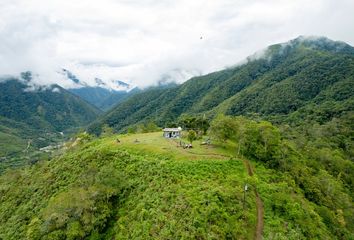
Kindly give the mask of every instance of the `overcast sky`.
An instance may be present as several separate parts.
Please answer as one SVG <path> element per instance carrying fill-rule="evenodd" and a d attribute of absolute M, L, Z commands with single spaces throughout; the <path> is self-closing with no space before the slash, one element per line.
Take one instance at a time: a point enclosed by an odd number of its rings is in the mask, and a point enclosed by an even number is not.
<path fill-rule="evenodd" d="M 274 43 L 285 42 L 300 35 L 313 35 L 326 36 L 334 40 L 342 40 L 354 46 L 354 0 L 200 0 L 68 0 L 0 0 L 0 75 L 9 74 L 17 74 L 22 71 L 31 70 L 43 76 L 41 81 L 48 83 L 57 82 L 66 85 L 54 73 L 62 67 L 69 69 L 81 79 L 91 83 L 95 76 L 107 81 L 114 79 L 124 81 L 140 86 L 155 84 L 163 75 L 172 74 L 180 83 L 193 75 L 203 74 L 236 64 L 252 53 Z"/>

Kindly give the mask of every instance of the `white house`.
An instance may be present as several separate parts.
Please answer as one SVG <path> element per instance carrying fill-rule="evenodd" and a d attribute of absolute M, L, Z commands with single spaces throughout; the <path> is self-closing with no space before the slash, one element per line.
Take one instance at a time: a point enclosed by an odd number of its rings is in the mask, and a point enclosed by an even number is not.
<path fill-rule="evenodd" d="M 182 128 L 180 127 L 176 128 L 167 128 L 163 129 L 163 136 L 166 138 L 177 138 L 181 137 Z"/>

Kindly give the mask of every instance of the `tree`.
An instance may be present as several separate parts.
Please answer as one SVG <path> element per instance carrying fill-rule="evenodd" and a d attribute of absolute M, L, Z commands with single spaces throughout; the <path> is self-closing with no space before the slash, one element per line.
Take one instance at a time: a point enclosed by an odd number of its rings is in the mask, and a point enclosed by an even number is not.
<path fill-rule="evenodd" d="M 224 142 L 225 142 L 230 139 L 235 137 L 236 131 L 236 127 L 234 119 L 231 116 L 219 115 L 211 122 L 210 129 L 210 134 L 218 140 Z"/>
<path fill-rule="evenodd" d="M 95 138 L 93 137 L 95 136 L 91 135 L 85 131 L 86 132 L 81 132 L 76 135 L 76 139 L 79 143 L 83 143 L 91 141 L 91 140 Z"/>
<path fill-rule="evenodd" d="M 244 133 L 243 132 L 242 153 L 245 155 L 266 162 L 277 160 L 280 154 L 281 138 L 279 129 L 274 126 L 269 122 L 263 121 L 259 123 L 251 120 L 247 122 Z"/>
<path fill-rule="evenodd" d="M 206 119 L 205 114 L 203 117 L 199 116 L 191 116 L 186 114 L 182 114 L 179 119 L 178 124 L 178 125 L 182 126 L 182 128 L 189 130 L 193 129 L 194 130 L 203 133 L 201 134 L 206 134 L 207 131 L 210 126 L 208 119 Z"/>
<path fill-rule="evenodd" d="M 101 136 L 106 137 L 112 136 L 113 134 L 113 127 L 112 129 L 109 125 L 105 124 L 106 125 L 103 125 L 102 129 Z"/>
<path fill-rule="evenodd" d="M 146 128 L 147 132 L 154 132 L 161 131 L 161 128 L 158 127 L 155 122 L 151 121 L 150 121 L 146 124 Z"/>
<path fill-rule="evenodd" d="M 137 134 L 138 133 L 147 133 L 147 130 L 144 124 L 142 123 L 138 124 L 136 126 L 137 131 L 136 129 Z"/>
<path fill-rule="evenodd" d="M 269 122 L 265 121 L 263 121 L 258 124 L 258 127 L 260 132 L 260 136 L 261 144 L 263 148 L 262 154 L 264 159 L 268 160 L 277 158 L 280 151 L 281 138 L 279 129 L 274 126 Z"/>
<path fill-rule="evenodd" d="M 131 134 L 136 133 L 137 129 L 136 130 L 136 126 L 130 126 L 129 128 L 128 126 L 127 133 Z"/>
<path fill-rule="evenodd" d="M 197 133 L 193 130 L 189 130 L 188 133 L 187 138 L 191 144 L 194 140 L 196 140 L 197 136 Z"/>
<path fill-rule="evenodd" d="M 235 134 L 233 138 L 237 141 L 237 155 L 240 155 L 241 151 L 243 151 L 243 149 L 245 141 L 245 135 L 247 128 L 247 124 L 249 121 L 249 120 L 243 117 L 236 117 L 234 118 L 235 130 Z"/>

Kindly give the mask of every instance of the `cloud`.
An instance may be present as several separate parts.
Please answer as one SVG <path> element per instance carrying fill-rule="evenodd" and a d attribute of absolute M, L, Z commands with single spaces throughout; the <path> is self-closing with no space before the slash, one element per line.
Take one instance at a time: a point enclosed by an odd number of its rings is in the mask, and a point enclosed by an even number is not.
<path fill-rule="evenodd" d="M 102 0 L 98 1 L 88 0 L 69 1 L 63 0 L 44 1 L 40 0 L 2 0 L 0 4 L 0 74 L 18 74 L 22 71 L 29 70 L 36 72 L 40 76 L 36 81 L 43 84 L 57 83 L 67 88 L 71 83 L 57 73 L 63 67 L 71 71 L 80 78 L 90 84 L 95 85 L 94 79 L 98 77 L 110 83 L 114 80 L 120 80 L 142 87 L 155 84 L 167 75 L 174 76 L 180 83 L 186 80 L 192 75 L 203 74 L 231 66 L 257 51 L 269 45 L 280 42 L 285 42 L 300 35 L 320 35 L 354 44 L 354 17 L 352 13 L 354 2 L 350 0 L 337 1 L 333 0 L 294 1 L 290 0 L 220 0 L 216 1 L 194 0 L 166 1 L 148 0 Z"/>

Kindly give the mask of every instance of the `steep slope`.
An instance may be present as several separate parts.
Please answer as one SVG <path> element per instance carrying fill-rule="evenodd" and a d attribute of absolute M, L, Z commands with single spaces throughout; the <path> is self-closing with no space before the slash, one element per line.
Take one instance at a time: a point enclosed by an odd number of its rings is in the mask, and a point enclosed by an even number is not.
<path fill-rule="evenodd" d="M 90 103 L 99 108 L 104 99 L 108 98 L 112 93 L 111 91 L 105 88 L 97 87 L 81 87 L 83 88 L 78 88 L 68 89 L 70 92 L 80 97 Z"/>
<path fill-rule="evenodd" d="M 306 44 L 306 40 L 303 45 L 297 45 L 295 40 L 295 44 L 282 47 L 277 56 L 273 56 L 271 61 L 278 66 L 265 73 L 250 87 L 232 96 L 223 106 L 228 114 L 244 114 L 248 112 L 254 112 L 266 115 L 288 114 L 297 110 L 315 100 L 316 97 L 324 91 L 328 91 L 336 85 L 338 92 L 347 92 L 349 87 L 354 83 L 354 70 L 353 66 L 354 52 L 340 51 L 330 51 L 326 48 L 318 49 Z M 341 101 L 347 100 L 353 95 L 347 94 Z M 317 98 L 317 103 L 328 100 L 324 98 L 321 99 Z M 346 81 L 349 86 L 340 86 Z"/>
<path fill-rule="evenodd" d="M 354 88 L 354 48 L 342 42 L 337 42 L 324 38 L 310 38 L 300 37 L 283 44 L 277 44 L 269 47 L 264 51 L 248 58 L 245 64 L 203 76 L 193 78 L 183 84 L 173 88 L 162 91 L 153 90 L 141 93 L 127 100 L 102 117 L 90 127 L 90 131 L 99 133 L 102 125 L 107 124 L 119 130 L 131 124 L 144 121 L 153 120 L 162 125 L 174 121 L 183 113 L 215 115 L 217 113 L 225 113 L 235 115 L 256 113 L 270 119 L 285 120 L 284 115 L 294 114 L 299 111 L 303 111 L 308 106 L 330 104 L 337 98 L 342 108 L 335 116 L 340 117 L 341 113 L 353 110 L 353 92 L 349 90 Z M 310 113 L 307 117 L 316 118 Z"/>
<path fill-rule="evenodd" d="M 80 79 L 70 71 L 66 69 L 62 69 L 59 73 L 66 79 L 72 82 L 72 86 L 65 88 L 70 92 L 76 95 L 85 100 L 91 104 L 102 110 L 107 110 L 111 108 L 132 94 L 138 91 L 138 89 L 122 81 L 116 80 L 111 80 L 109 85 L 99 78 L 94 78 L 94 84 L 90 84 Z"/>
<path fill-rule="evenodd" d="M 152 120 L 156 121 L 160 124 L 175 120 L 177 117 L 188 109 L 191 102 L 209 91 L 215 84 L 216 86 L 218 80 L 221 81 L 227 77 L 221 73 L 214 73 L 203 77 L 199 77 L 193 78 L 184 84 L 177 86 L 173 86 L 170 88 L 153 88 L 134 95 L 115 107 L 93 124 L 89 128 L 91 132 L 99 133 L 103 124 L 107 124 L 118 130 L 122 128 L 141 121 L 148 120 Z"/>
<path fill-rule="evenodd" d="M 265 204 L 265 225 L 264 238 L 269 239 L 276 237 L 283 239 L 341 239 L 328 229 L 317 212 L 316 206 L 305 198 L 302 192 L 286 174 L 256 166 L 253 176 L 249 176 L 241 158 L 230 157 L 234 154 L 233 145 L 207 147 L 196 143 L 194 149 L 186 150 L 178 147 L 175 142 L 165 139 L 158 133 L 118 136 L 96 139 L 87 143 L 80 143 L 64 155 L 21 170 L 9 172 L 0 178 L 0 207 L 0 221 L 0 238 L 7 239 L 113 239 L 210 239 L 253 239 L 256 229 L 256 197 L 253 191 L 256 184 Z M 244 186 L 246 180 L 251 186 L 244 199 Z M 115 142 L 117 137 L 121 139 L 120 143 Z M 133 139 L 139 139 L 141 143 L 136 143 Z"/>
<path fill-rule="evenodd" d="M 84 126 L 96 119 L 100 112 L 99 110 L 88 103 L 57 85 L 43 87 L 31 85 L 28 81 L 11 78 L 0 80 L 0 155 L 1 159 L 0 166 L 0 171 L 7 166 L 21 165 L 28 161 L 34 161 L 35 159 L 31 154 L 39 149 L 55 143 L 65 138 L 61 132 L 66 132 L 73 129 Z M 21 158 L 26 157 L 26 162 Z"/>
<path fill-rule="evenodd" d="M 137 93 L 143 91 L 138 88 L 135 88 L 129 91 L 115 91 L 113 92 L 108 96 L 100 103 L 99 108 L 105 111 L 107 111 L 111 109 L 115 106 L 122 102 L 129 97 Z"/>
<path fill-rule="evenodd" d="M 127 92 L 129 91 L 121 91 L 109 90 L 105 88 L 99 87 L 81 87 L 83 88 L 79 88 L 69 89 L 67 90 L 85 100 L 98 108 L 105 111 L 108 110 L 114 106 L 121 102 L 125 99 L 138 91 L 137 89 Z"/>
<path fill-rule="evenodd" d="M 53 85 L 49 87 L 40 87 L 37 89 L 31 89 L 25 84 L 15 79 L 8 79 L 10 80 L 0 82 L 0 116 L 16 121 L 25 123 L 37 129 L 45 129 L 59 131 L 63 131 L 69 128 L 81 126 L 87 124 L 96 118 L 101 111 L 57 85 Z"/>
<path fill-rule="evenodd" d="M 353 203 L 354 165 L 353 62 L 353 48 L 343 43 L 330 41 L 324 38 L 299 38 L 284 44 L 280 44 L 269 47 L 260 58 L 250 57 L 246 64 L 193 79 L 184 84 L 167 89 L 153 88 L 130 97 L 93 124 L 89 129 L 99 132 L 104 123 L 121 130 L 134 123 L 154 120 L 161 125 L 176 121 L 181 114 L 204 114 L 209 117 L 222 113 L 250 115 L 250 119 L 243 116 L 217 116 L 210 124 L 208 134 L 193 142 L 193 148 L 183 149 L 180 143 L 188 141 L 186 134 L 179 140 L 165 139 L 160 132 L 137 134 L 114 135 L 108 130 L 99 139 L 84 132 L 75 140 L 67 143 L 64 154 L 25 168 L 7 172 L 0 179 L 0 238 L 9 239 L 172 239 L 250 239 L 254 237 L 268 239 L 351 239 L 354 232 L 354 212 Z M 17 122 L 1 118 L 9 126 Z M 278 124 L 274 125 L 263 119 L 269 119 Z M 211 145 L 204 143 L 211 138 Z"/>

